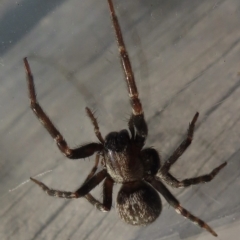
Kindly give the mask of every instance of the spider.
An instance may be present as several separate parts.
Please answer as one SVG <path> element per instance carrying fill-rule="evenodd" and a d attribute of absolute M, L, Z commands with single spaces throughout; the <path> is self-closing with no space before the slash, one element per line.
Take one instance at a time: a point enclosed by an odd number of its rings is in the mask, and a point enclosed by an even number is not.
<path fill-rule="evenodd" d="M 197 112 L 190 123 L 186 137 L 172 154 L 162 165 L 160 155 L 154 148 L 144 148 L 145 143 L 148 133 L 148 128 L 145 120 L 143 111 L 129 57 L 126 49 L 121 31 L 112 1 L 108 0 L 112 23 L 114 27 L 121 63 L 125 76 L 132 112 L 128 124 L 129 131 L 125 129 L 118 132 L 111 132 L 103 139 L 96 119 L 92 111 L 86 107 L 86 112 L 93 125 L 96 136 L 100 142 L 91 143 L 75 148 L 70 148 L 67 143 L 37 101 L 33 77 L 27 58 L 24 58 L 29 94 L 31 108 L 37 117 L 55 141 L 60 151 L 68 158 L 74 160 L 89 157 L 96 153 L 95 164 L 84 182 L 79 189 L 73 192 L 55 190 L 50 188 L 43 183 L 33 178 L 30 178 L 33 182 L 40 186 L 48 195 L 61 198 L 71 199 L 84 197 L 94 206 L 99 210 L 105 212 L 110 211 L 112 204 L 112 195 L 114 183 L 120 183 L 121 187 L 116 200 L 116 209 L 121 219 L 127 223 L 133 225 L 147 225 L 155 221 L 161 213 L 162 207 L 161 200 L 158 193 L 160 193 L 175 210 L 175 211 L 199 226 L 210 232 L 213 236 L 217 236 L 216 232 L 206 223 L 181 206 L 179 202 L 164 185 L 167 184 L 175 188 L 187 187 L 196 184 L 210 182 L 227 163 L 223 163 L 208 174 L 194 178 L 187 179 L 179 181 L 169 173 L 170 168 L 180 157 L 192 142 L 195 124 L 200 114 Z M 101 202 L 95 199 L 90 193 L 103 180 L 103 201 Z M 99 164 L 101 165 L 101 170 L 97 172 Z"/>

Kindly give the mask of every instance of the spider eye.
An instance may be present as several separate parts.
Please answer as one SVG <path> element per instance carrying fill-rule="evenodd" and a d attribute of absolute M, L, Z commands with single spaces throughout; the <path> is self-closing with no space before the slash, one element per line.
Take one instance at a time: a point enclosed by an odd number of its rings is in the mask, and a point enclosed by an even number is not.
<path fill-rule="evenodd" d="M 119 132 L 112 132 L 107 135 L 105 139 L 105 147 L 106 149 L 118 152 L 123 151 L 124 149 L 128 144 L 130 140 L 130 138 L 127 130 L 122 130 Z"/>
<path fill-rule="evenodd" d="M 145 182 L 141 181 L 142 182 L 128 183 L 123 185 L 118 194 L 117 199 L 117 210 L 120 217 L 123 220 L 127 223 L 133 225 L 145 225 L 149 224 L 157 219 L 161 212 L 162 206 L 160 198 L 158 194 L 155 189 Z"/>

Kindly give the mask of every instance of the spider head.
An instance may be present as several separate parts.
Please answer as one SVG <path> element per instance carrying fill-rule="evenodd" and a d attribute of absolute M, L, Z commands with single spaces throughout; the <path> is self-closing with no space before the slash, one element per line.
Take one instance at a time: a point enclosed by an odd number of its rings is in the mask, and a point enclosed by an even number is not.
<path fill-rule="evenodd" d="M 159 196 L 155 189 L 147 183 L 143 181 L 138 182 L 126 183 L 122 185 L 117 197 L 117 210 L 121 219 L 127 223 L 133 225 L 147 225 L 156 220 L 159 215 L 160 215 L 162 207 L 161 201 Z"/>
<path fill-rule="evenodd" d="M 120 152 L 124 150 L 128 145 L 130 140 L 129 134 L 127 130 L 122 130 L 119 132 L 112 132 L 108 134 L 105 138 L 105 142 L 104 145 L 106 149 L 113 151 Z"/>

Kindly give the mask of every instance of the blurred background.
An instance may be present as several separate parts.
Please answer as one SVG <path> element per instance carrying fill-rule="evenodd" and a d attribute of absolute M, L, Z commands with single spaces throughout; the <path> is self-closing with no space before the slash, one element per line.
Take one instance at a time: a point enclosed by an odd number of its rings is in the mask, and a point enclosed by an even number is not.
<path fill-rule="evenodd" d="M 22 58 L 27 56 L 35 78 L 35 83 L 40 104 L 72 147 L 97 140 L 90 122 L 85 113 L 86 106 L 95 111 L 103 137 L 110 131 L 117 131 L 126 127 L 131 110 L 109 15 L 107 1 L 85 0 L 54 0 L 50 1 L 38 0 L 2 0 L 0 4 L 0 70 L 1 74 L 0 99 L 0 223 L 0 238 L 25 240 L 34 239 L 80 239 L 84 240 L 103 239 L 135 240 L 139 239 L 185 239 L 210 240 L 215 238 L 179 215 L 162 199 L 164 207 L 161 216 L 152 224 L 146 227 L 133 227 L 122 222 L 115 211 L 115 200 L 109 213 L 98 212 L 85 199 L 67 200 L 48 197 L 34 184 L 28 180 L 30 176 L 35 177 L 52 188 L 73 191 L 80 186 L 94 164 L 94 157 L 84 160 L 70 161 L 61 154 L 52 139 L 30 110 L 23 63 Z M 170 189 L 185 208 L 208 223 L 219 235 L 219 239 L 238 239 L 240 216 L 240 203 L 239 199 L 240 183 L 239 173 L 240 165 L 240 101 L 240 0 L 234 0 L 147 0 L 122 1 L 113 0 L 133 67 L 149 130 L 149 136 L 145 146 L 154 146 L 160 153 L 164 162 L 184 138 L 188 125 L 196 111 L 200 112 L 192 145 L 170 171 L 179 179 L 206 174 L 226 160 L 227 165 L 212 182 L 183 189 Z M 93 190 L 93 195 L 101 200 L 101 185 Z M 119 187 L 114 186 L 114 200 Z"/>

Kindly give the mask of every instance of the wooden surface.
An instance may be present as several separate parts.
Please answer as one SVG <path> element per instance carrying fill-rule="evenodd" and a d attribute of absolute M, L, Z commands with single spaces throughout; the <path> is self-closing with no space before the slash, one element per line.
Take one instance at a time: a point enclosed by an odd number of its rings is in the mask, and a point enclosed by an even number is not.
<path fill-rule="evenodd" d="M 95 110 L 103 136 L 110 132 L 126 128 L 129 115 L 131 111 L 127 93 L 106 1 L 81 0 L 57 1 L 40 1 L 24 0 L 18 1 L 1 1 L 0 10 L 0 64 L 1 76 L 0 99 L 0 187 L 1 191 L 0 204 L 0 238 L 25 240 L 34 239 L 84 239 L 89 240 L 177 239 L 215 239 L 207 233 L 179 215 L 163 200 L 164 207 L 161 215 L 157 221 L 148 227 L 133 227 L 121 222 L 116 213 L 114 203 L 111 213 L 100 213 L 83 199 L 73 200 L 66 200 L 49 197 L 28 179 L 42 173 L 48 172 L 37 178 L 53 188 L 72 191 L 80 186 L 93 165 L 93 158 L 75 161 L 66 160 L 58 150 L 54 142 L 30 110 L 22 58 L 27 56 L 33 72 L 40 103 L 67 140 L 70 146 L 75 146 L 96 140 L 91 124 L 85 113 L 85 105 Z M 146 145 L 156 147 L 161 154 L 163 162 L 169 156 L 183 138 L 189 123 L 196 111 L 200 112 L 193 144 L 170 171 L 179 179 L 195 176 L 207 173 L 226 160 L 228 166 L 210 183 L 179 190 L 169 188 L 180 201 L 184 207 L 207 222 L 220 235 L 219 239 L 237 239 L 240 216 L 239 191 L 240 147 L 240 88 L 240 0 L 219 1 L 215 0 L 207 0 L 197 1 L 183 0 L 162 1 L 154 0 L 145 1 L 141 0 L 127 1 L 113 0 L 131 60 L 149 128 L 149 137 Z M 92 192 L 101 199 L 101 186 Z M 119 187 L 115 185 L 114 194 L 115 199 Z"/>

